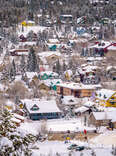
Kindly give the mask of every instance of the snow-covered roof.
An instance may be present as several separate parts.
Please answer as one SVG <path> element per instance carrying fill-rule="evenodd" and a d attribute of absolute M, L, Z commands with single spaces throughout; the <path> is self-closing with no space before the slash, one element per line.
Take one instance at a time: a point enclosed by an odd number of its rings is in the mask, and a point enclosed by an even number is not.
<path fill-rule="evenodd" d="M 36 41 L 32 41 L 28 42 L 19 42 L 19 46 L 23 46 L 27 45 L 31 46 L 36 45 Z"/>
<path fill-rule="evenodd" d="M 76 105 L 78 102 L 78 98 L 76 98 L 73 96 L 63 96 L 63 99 L 60 100 L 62 100 L 62 104 L 65 105 Z"/>
<path fill-rule="evenodd" d="M 115 122 L 116 120 L 116 111 L 111 111 L 107 112 L 93 112 L 93 116 L 94 116 L 96 120 L 112 120 L 110 121 Z"/>
<path fill-rule="evenodd" d="M 54 76 L 58 76 L 58 73 L 57 73 L 50 71 L 43 71 L 45 72 L 40 72 L 40 74 L 41 76 L 45 74 Z"/>
<path fill-rule="evenodd" d="M 50 29 L 42 26 L 29 26 L 23 27 L 24 31 L 22 33 L 22 27 L 23 26 L 19 25 L 17 31 L 17 32 L 19 36 L 22 35 L 25 37 L 26 37 L 29 32 L 32 31 L 37 34 L 39 30 L 40 32 L 41 30 L 41 32 L 45 30 Z"/>
<path fill-rule="evenodd" d="M 49 79 L 45 80 L 40 81 L 45 84 L 45 85 L 51 87 L 49 86 L 53 86 L 59 83 L 62 83 L 62 80 L 60 79 Z"/>
<path fill-rule="evenodd" d="M 88 107 L 93 107 L 91 106 L 95 105 L 95 103 L 91 101 L 88 101 L 84 103 L 83 106 Z"/>
<path fill-rule="evenodd" d="M 39 53 L 38 52 L 38 56 L 43 57 L 48 57 L 52 55 L 62 56 L 60 55 L 62 54 L 58 51 L 47 51 Z"/>
<path fill-rule="evenodd" d="M 81 107 L 80 107 L 76 109 L 74 109 L 75 114 L 76 113 L 80 112 L 81 113 L 88 111 L 90 109 L 87 107 L 83 106 Z"/>
<path fill-rule="evenodd" d="M 116 51 L 116 46 L 112 45 L 108 47 L 107 50 L 109 50 Z"/>
<path fill-rule="evenodd" d="M 92 85 L 85 85 L 80 83 L 68 82 L 64 82 L 57 85 L 58 86 L 63 87 L 76 90 L 79 89 L 96 89 L 96 86 Z"/>
<path fill-rule="evenodd" d="M 51 43 L 59 43 L 59 40 L 57 39 L 48 39 L 48 42 Z"/>
<path fill-rule="evenodd" d="M 116 69 L 116 66 L 109 66 L 106 68 L 106 72 L 107 71 L 111 69 Z"/>
<path fill-rule="evenodd" d="M 91 46 L 88 48 L 99 48 L 97 49 L 105 48 L 111 45 L 112 42 L 105 41 L 102 41 L 98 42 L 98 43 Z"/>
<path fill-rule="evenodd" d="M 59 16 L 68 17 L 72 17 L 72 15 L 70 15 L 66 14 L 68 15 L 64 14 Z"/>
<path fill-rule="evenodd" d="M 26 72 L 27 77 L 30 79 L 31 79 L 35 76 L 38 76 L 38 73 L 36 72 Z"/>
<path fill-rule="evenodd" d="M 14 113 L 13 112 L 13 116 L 16 118 L 20 120 L 24 120 L 25 118 L 22 116 L 18 114 Z"/>
<path fill-rule="evenodd" d="M 97 98 L 103 100 L 108 100 L 115 92 L 116 94 L 116 91 L 106 89 L 102 89 L 96 92 L 97 94 Z"/>
<path fill-rule="evenodd" d="M 12 122 L 17 123 L 21 123 L 21 120 L 17 119 L 14 117 L 12 117 L 11 120 Z"/>
<path fill-rule="evenodd" d="M 28 111 L 28 112 L 32 114 L 33 113 L 48 113 L 57 112 L 61 112 L 57 106 L 56 101 L 55 100 L 51 100 L 47 101 L 47 100 L 34 99 L 30 100 L 32 99 L 24 99 L 26 100 L 22 100 L 23 104 L 25 103 L 26 107 Z M 38 108 L 38 110 L 31 110 L 31 109 L 35 104 Z"/>

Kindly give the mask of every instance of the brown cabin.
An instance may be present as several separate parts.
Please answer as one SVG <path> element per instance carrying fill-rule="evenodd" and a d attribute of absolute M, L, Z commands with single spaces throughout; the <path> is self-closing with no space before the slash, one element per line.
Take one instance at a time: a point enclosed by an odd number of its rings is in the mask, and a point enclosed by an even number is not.
<path fill-rule="evenodd" d="M 77 83 L 68 82 L 66 83 L 61 83 L 57 85 L 57 93 L 63 95 L 74 95 L 72 96 L 80 98 L 87 97 L 91 97 L 93 92 L 95 91 L 95 87 L 94 87 L 91 85 L 92 86 L 86 85 L 81 84 L 81 85 Z"/>

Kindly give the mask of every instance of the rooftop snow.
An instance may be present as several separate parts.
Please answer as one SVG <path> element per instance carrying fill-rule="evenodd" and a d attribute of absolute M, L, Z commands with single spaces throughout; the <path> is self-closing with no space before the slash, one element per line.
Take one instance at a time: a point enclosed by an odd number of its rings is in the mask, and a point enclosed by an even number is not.
<path fill-rule="evenodd" d="M 85 85 L 80 83 L 68 82 L 64 82 L 57 85 L 58 86 L 68 88 L 77 90 L 78 89 L 96 89 L 97 86 L 93 85 Z"/>
<path fill-rule="evenodd" d="M 103 100 L 108 100 L 115 92 L 116 94 L 116 91 L 106 89 L 102 89 L 96 92 L 97 94 L 97 98 Z"/>
<path fill-rule="evenodd" d="M 61 112 L 57 106 L 56 101 L 54 100 L 45 101 L 45 100 L 36 99 L 30 100 L 32 99 L 26 99 L 21 101 L 26 104 L 26 107 L 30 114 L 31 113 L 48 113 L 57 112 Z M 34 110 L 34 111 L 30 109 L 36 104 L 39 108 L 39 110 Z"/>

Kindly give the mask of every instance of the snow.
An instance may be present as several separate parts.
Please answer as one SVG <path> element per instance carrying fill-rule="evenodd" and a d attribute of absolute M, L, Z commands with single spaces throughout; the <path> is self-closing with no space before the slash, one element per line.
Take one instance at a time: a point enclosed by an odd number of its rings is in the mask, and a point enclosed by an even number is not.
<path fill-rule="evenodd" d="M 32 31 L 35 33 L 38 33 L 38 31 L 42 31 L 41 32 L 45 30 L 48 30 L 49 28 L 41 26 L 29 26 L 23 27 L 24 29 L 23 33 L 22 31 L 22 27 L 23 26 L 19 25 L 17 30 L 18 36 L 23 35 L 25 38 L 29 32 Z"/>
<path fill-rule="evenodd" d="M 82 119 L 73 119 L 67 120 L 63 119 L 59 119 L 59 120 L 50 121 L 50 119 L 47 123 L 47 127 L 48 131 L 57 132 L 67 132 L 69 130 L 72 132 L 83 132 L 85 128 L 87 131 L 93 131 L 97 128 L 92 127 L 88 127 L 83 125 L 82 123 Z"/>
<path fill-rule="evenodd" d="M 72 17 L 72 15 L 62 15 L 60 16 L 67 17 Z"/>
<path fill-rule="evenodd" d="M 57 112 L 61 112 L 58 107 L 57 108 L 56 101 L 54 100 L 49 100 L 49 101 L 37 99 L 31 99 L 33 100 L 29 99 L 25 99 L 21 101 L 26 104 L 26 107 L 29 113 L 48 113 Z M 30 109 L 36 104 L 38 106 L 39 110 L 34 110 L 34 111 Z"/>
<path fill-rule="evenodd" d="M 84 103 L 83 106 L 89 107 L 93 107 L 91 106 L 95 105 L 95 103 L 91 101 L 88 101 Z"/>
<path fill-rule="evenodd" d="M 58 76 L 58 73 L 57 73 L 50 71 L 46 71 L 44 72 L 40 72 L 40 74 L 41 76 L 45 74 L 50 75 L 52 75 L 54 78 L 54 76 Z"/>
<path fill-rule="evenodd" d="M 75 140 L 71 140 L 69 143 L 65 144 L 64 142 L 60 141 L 52 141 L 38 142 L 39 148 L 41 149 L 37 150 L 34 150 L 32 156 L 48 156 L 48 155 L 52 156 L 56 156 L 57 151 L 61 156 L 68 156 L 70 151 L 67 148 L 72 144 L 76 144 L 80 146 L 83 146 L 93 148 L 94 152 L 95 150 L 96 156 L 102 156 L 100 155 L 107 156 L 112 156 L 111 151 L 111 147 L 98 146 L 94 146 L 90 144 L 90 146 L 88 143 Z M 92 151 L 91 149 L 86 149 L 82 151 L 71 151 L 72 155 L 75 156 L 80 156 L 82 152 L 83 154 L 83 156 L 90 156 Z"/>
<path fill-rule="evenodd" d="M 59 84 L 57 83 L 62 83 L 62 80 L 60 79 L 49 79 L 45 80 L 40 81 L 45 84 L 45 85 L 49 87 L 52 86 Z"/>
<path fill-rule="evenodd" d="M 11 141 L 6 137 L 2 137 L 0 140 L 0 149 L 1 149 L 5 146 L 12 147 L 13 145 L 12 141 Z"/>
<path fill-rule="evenodd" d="M 62 87 L 63 87 L 71 89 L 76 89 L 74 90 L 79 89 L 94 89 L 97 87 L 93 85 L 85 85 L 80 83 L 68 82 L 64 82 L 56 85 Z"/>
<path fill-rule="evenodd" d="M 80 112 L 81 113 L 88 111 L 90 109 L 87 107 L 83 106 L 81 107 L 80 107 L 76 109 L 74 109 L 75 114 L 76 113 Z"/>
<path fill-rule="evenodd" d="M 100 41 L 99 43 L 89 47 L 90 48 L 96 48 L 101 49 L 102 48 L 106 48 L 111 45 L 112 42 L 110 41 L 111 42 L 105 41 Z M 99 44 L 100 44 L 100 45 L 99 46 Z"/>
<path fill-rule="evenodd" d="M 17 119 L 14 117 L 12 117 L 11 120 L 12 122 L 17 123 L 21 123 L 21 120 Z"/>
<path fill-rule="evenodd" d="M 36 72 L 26 72 L 27 78 L 30 78 L 28 79 L 32 80 L 34 76 L 38 76 L 38 73 Z"/>
<path fill-rule="evenodd" d="M 48 43 L 55 43 L 53 44 L 58 43 L 59 43 L 59 40 L 57 39 L 48 39 Z"/>
<path fill-rule="evenodd" d="M 112 50 L 116 52 L 116 46 L 112 45 L 107 48 L 108 50 Z"/>
<path fill-rule="evenodd" d="M 98 136 L 91 140 L 91 142 L 94 142 L 96 144 L 102 144 L 106 146 L 111 145 L 109 146 L 116 145 L 116 130 L 112 131 L 107 131 L 107 129 L 104 133 Z"/>
<path fill-rule="evenodd" d="M 103 120 L 107 119 L 113 121 L 111 122 L 116 122 L 116 116 L 115 118 L 116 111 L 106 111 L 108 112 L 104 111 L 106 112 L 93 112 L 93 114 L 96 120 Z"/>
<path fill-rule="evenodd" d="M 97 98 L 101 100 L 107 100 L 115 93 L 116 93 L 115 91 L 106 89 L 102 89 L 96 92 L 97 94 Z M 105 97 L 104 98 L 104 96 L 105 96 Z"/>
<path fill-rule="evenodd" d="M 36 43 L 35 41 L 31 41 L 29 42 L 19 42 L 19 46 L 23 46 L 24 47 L 26 45 L 32 46 L 37 44 Z"/>
<path fill-rule="evenodd" d="M 77 105 L 78 103 L 78 98 L 76 98 L 73 96 L 63 96 L 63 99 L 60 100 L 62 100 L 62 104 L 65 105 Z"/>
<path fill-rule="evenodd" d="M 22 116 L 18 114 L 14 113 L 13 112 L 13 116 L 16 118 L 20 120 L 24 120 L 25 118 Z"/>
<path fill-rule="evenodd" d="M 61 53 L 58 51 L 46 51 L 44 52 L 38 53 L 38 56 L 43 57 L 48 57 L 52 55 L 61 56 Z"/>

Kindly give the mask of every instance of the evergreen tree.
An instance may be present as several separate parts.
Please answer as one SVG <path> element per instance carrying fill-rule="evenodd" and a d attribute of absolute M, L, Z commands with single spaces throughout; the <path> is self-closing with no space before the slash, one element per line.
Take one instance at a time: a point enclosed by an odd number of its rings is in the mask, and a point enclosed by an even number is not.
<path fill-rule="evenodd" d="M 9 76 L 10 80 L 14 80 L 16 75 L 16 68 L 14 60 L 13 59 L 12 64 L 10 70 Z"/>
<path fill-rule="evenodd" d="M 61 70 L 61 66 L 59 60 L 56 62 L 56 72 L 59 74 Z"/>
<path fill-rule="evenodd" d="M 25 58 L 23 54 L 21 57 L 20 67 L 21 71 L 21 73 L 25 73 L 25 69 L 26 65 L 25 62 Z"/>
<path fill-rule="evenodd" d="M 66 71 L 66 65 L 64 60 L 63 65 L 63 71 Z"/>
<path fill-rule="evenodd" d="M 32 72 L 38 71 L 37 70 L 37 65 L 38 67 L 37 62 L 37 60 L 34 49 L 33 50 L 33 46 L 30 50 L 28 57 L 27 66 L 27 71 Z"/>
<path fill-rule="evenodd" d="M 23 155 L 27 156 L 30 156 L 31 154 L 31 150 L 29 148 L 29 144 L 33 142 L 34 140 L 35 142 L 35 137 L 29 134 L 30 135 L 25 135 L 24 133 L 23 136 L 19 130 L 18 132 L 16 125 L 11 121 L 12 115 L 11 113 L 6 110 L 3 110 L 5 111 L 1 113 L 0 118 L 1 122 L 0 123 L 0 156 L 20 156 L 18 155 L 23 156 Z"/>

